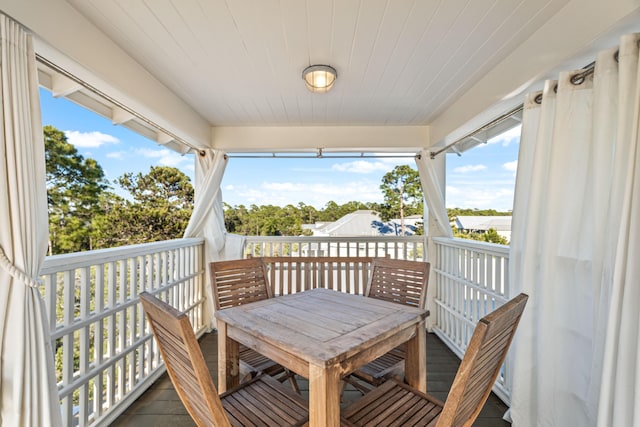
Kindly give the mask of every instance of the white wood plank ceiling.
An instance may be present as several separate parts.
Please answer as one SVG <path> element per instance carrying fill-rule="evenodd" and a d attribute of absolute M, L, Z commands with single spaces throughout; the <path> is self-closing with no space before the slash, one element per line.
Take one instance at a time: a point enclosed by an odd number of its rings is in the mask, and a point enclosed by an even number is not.
<path fill-rule="evenodd" d="M 367 125 L 427 125 L 566 4 L 567 0 L 193 0 L 66 0 L 76 9 L 214 126 Z M 311 64 L 330 64 L 338 70 L 338 78 L 332 91 L 326 94 L 312 94 L 306 90 L 301 77 L 302 69 Z"/>

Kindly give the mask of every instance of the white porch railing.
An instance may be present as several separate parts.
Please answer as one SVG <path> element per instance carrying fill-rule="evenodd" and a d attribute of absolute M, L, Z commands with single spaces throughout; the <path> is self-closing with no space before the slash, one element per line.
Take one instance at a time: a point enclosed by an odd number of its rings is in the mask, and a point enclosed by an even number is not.
<path fill-rule="evenodd" d="M 433 238 L 436 250 L 431 259 L 435 282 L 429 286 L 435 286 L 434 300 L 436 312 L 431 314 L 434 331 L 459 357 L 463 356 L 478 320 L 506 302 L 511 296 L 509 286 L 509 247 L 507 246 L 462 239 Z M 506 403 L 510 402 L 511 385 L 509 372 L 512 366 L 508 357 L 494 388 L 494 392 Z"/>
<path fill-rule="evenodd" d="M 57 380 L 65 426 L 108 425 L 120 414 L 164 372 L 137 296 L 143 289 L 158 294 L 180 310 L 188 312 L 192 323 L 199 335 L 205 330 L 203 239 L 179 239 L 170 241 L 49 257 L 45 261 L 42 273 L 45 284 L 42 288 L 52 330 L 52 343 L 56 356 Z M 314 286 L 326 286 L 349 293 L 362 293 L 369 261 L 356 258 L 383 257 L 426 261 L 426 245 L 424 236 L 398 237 L 325 238 L 319 237 L 246 237 L 244 256 L 291 257 L 291 262 L 270 265 L 270 281 L 281 283 L 274 288 L 278 295 Z M 460 239 L 433 238 L 436 253 L 430 254 L 433 275 L 430 287 L 434 289 L 434 308 L 431 315 L 435 333 L 459 356 L 463 355 L 477 320 L 509 299 L 508 272 L 508 247 Z M 511 389 L 507 381 L 510 364 L 508 360 L 494 390 L 508 403 Z M 310 256 L 324 258 L 323 265 L 298 265 Z M 330 257 L 352 257 L 348 262 L 341 263 Z"/>
<path fill-rule="evenodd" d="M 426 260 L 426 236 L 356 237 L 271 237 L 251 236 L 246 238 L 243 250 L 244 256 L 263 257 L 267 260 L 269 279 L 275 295 L 283 295 L 317 287 L 324 287 L 350 293 L 363 295 L 366 286 L 371 260 L 375 257 L 388 257 L 396 259 Z M 291 258 L 292 262 L 283 262 L 287 258 Z M 319 261 L 315 262 L 316 257 Z"/>
<path fill-rule="evenodd" d="M 274 237 L 250 236 L 245 238 L 244 256 L 283 256 L 354 257 L 384 257 L 388 256 L 395 259 L 420 260 L 426 260 L 426 236 L 359 237 Z"/>
<path fill-rule="evenodd" d="M 56 372 L 64 426 L 107 425 L 121 413 L 164 372 L 156 346 L 146 325 L 138 294 L 145 290 L 158 295 L 182 311 L 186 311 L 198 334 L 204 332 L 203 251 L 203 239 L 180 239 L 168 241 L 47 257 L 41 272 L 45 283 L 42 290 L 52 331 L 52 346 L 55 353 Z"/>

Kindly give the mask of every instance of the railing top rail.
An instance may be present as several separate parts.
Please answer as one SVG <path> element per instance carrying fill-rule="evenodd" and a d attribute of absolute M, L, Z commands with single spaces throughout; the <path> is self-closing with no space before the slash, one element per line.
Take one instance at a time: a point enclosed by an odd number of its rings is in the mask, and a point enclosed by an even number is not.
<path fill-rule="evenodd" d="M 415 236 L 342 236 L 338 237 L 330 236 L 323 237 L 317 236 L 246 236 L 244 240 L 248 243 L 261 242 L 324 242 L 328 241 L 343 242 L 381 242 L 388 241 L 392 242 L 401 241 L 409 241 L 420 242 L 424 240 L 426 236 L 420 235 Z"/>
<path fill-rule="evenodd" d="M 265 263 L 299 263 L 303 262 L 324 263 L 371 263 L 376 257 L 346 256 L 304 256 L 300 257 L 296 256 L 292 257 L 288 256 L 269 256 L 265 257 L 255 257 L 263 259 Z"/>
<path fill-rule="evenodd" d="M 80 252 L 50 256 L 45 258 L 42 268 L 40 273 L 44 275 L 62 271 L 85 267 L 97 264 L 101 264 L 122 259 L 186 247 L 197 246 L 204 242 L 204 238 L 183 238 L 170 240 L 103 249 L 84 252 Z"/>
<path fill-rule="evenodd" d="M 474 250 L 483 252 L 494 255 L 503 256 L 509 256 L 509 245 L 504 245 L 467 239 L 440 237 L 433 237 L 433 241 L 437 244 L 449 247 L 473 249 Z"/>

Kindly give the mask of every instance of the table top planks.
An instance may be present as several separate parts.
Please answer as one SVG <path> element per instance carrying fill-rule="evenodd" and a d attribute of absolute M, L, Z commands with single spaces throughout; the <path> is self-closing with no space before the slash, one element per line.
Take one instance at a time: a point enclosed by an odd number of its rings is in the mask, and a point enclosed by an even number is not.
<path fill-rule="evenodd" d="M 426 318 L 426 310 L 371 298 L 348 294 L 326 289 L 315 289 L 307 291 L 217 311 L 214 315 L 231 327 L 241 330 L 313 364 L 326 366 L 341 362 L 352 355 L 369 347 Z"/>

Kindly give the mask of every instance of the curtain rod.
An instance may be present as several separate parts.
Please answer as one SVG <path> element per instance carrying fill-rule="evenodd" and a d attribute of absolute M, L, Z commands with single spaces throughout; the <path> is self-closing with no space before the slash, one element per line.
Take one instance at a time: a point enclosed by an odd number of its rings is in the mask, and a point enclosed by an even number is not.
<path fill-rule="evenodd" d="M 112 103 L 114 105 L 129 113 L 154 128 L 172 137 L 176 141 L 188 147 L 201 155 L 206 154 L 203 149 L 188 143 L 184 140 L 156 123 L 150 120 L 93 86 L 81 79 L 40 55 L 36 53 L 36 61 L 63 75 L 93 93 Z"/>
<path fill-rule="evenodd" d="M 433 159 L 438 155 L 442 153 L 455 146 L 464 140 L 473 136 L 479 133 L 504 121 L 514 115 L 523 110 L 523 104 L 520 105 L 505 113 L 490 122 L 458 139 L 439 150 L 434 152 L 430 152 L 430 158 Z"/>
<path fill-rule="evenodd" d="M 523 103 L 513 109 L 481 127 L 459 139 L 447 145 L 443 148 L 435 152 L 430 152 L 430 158 L 434 159 L 436 156 L 458 144 L 464 140 L 475 135 L 484 130 L 500 123 L 515 114 L 523 110 Z M 570 82 L 575 85 L 579 85 L 583 83 L 586 77 L 593 73 L 595 69 L 595 61 L 588 64 L 581 69 L 579 73 L 577 73 L 571 77 Z M 541 103 L 542 99 L 542 95 L 541 94 L 536 97 L 535 102 Z M 619 52 L 617 50 L 614 56 L 617 62 Z M 555 90 L 557 90 L 557 86 L 556 84 Z"/>
<path fill-rule="evenodd" d="M 302 158 L 334 159 L 353 158 L 413 158 L 416 154 L 391 154 L 387 155 L 383 154 L 379 155 L 368 154 L 364 152 L 357 154 L 329 154 L 325 153 L 322 148 L 318 148 L 315 153 L 311 152 L 307 154 L 295 154 L 295 152 L 286 152 L 278 153 L 274 152 L 261 154 L 226 153 L 229 158 L 285 158 L 289 159 Z"/>

